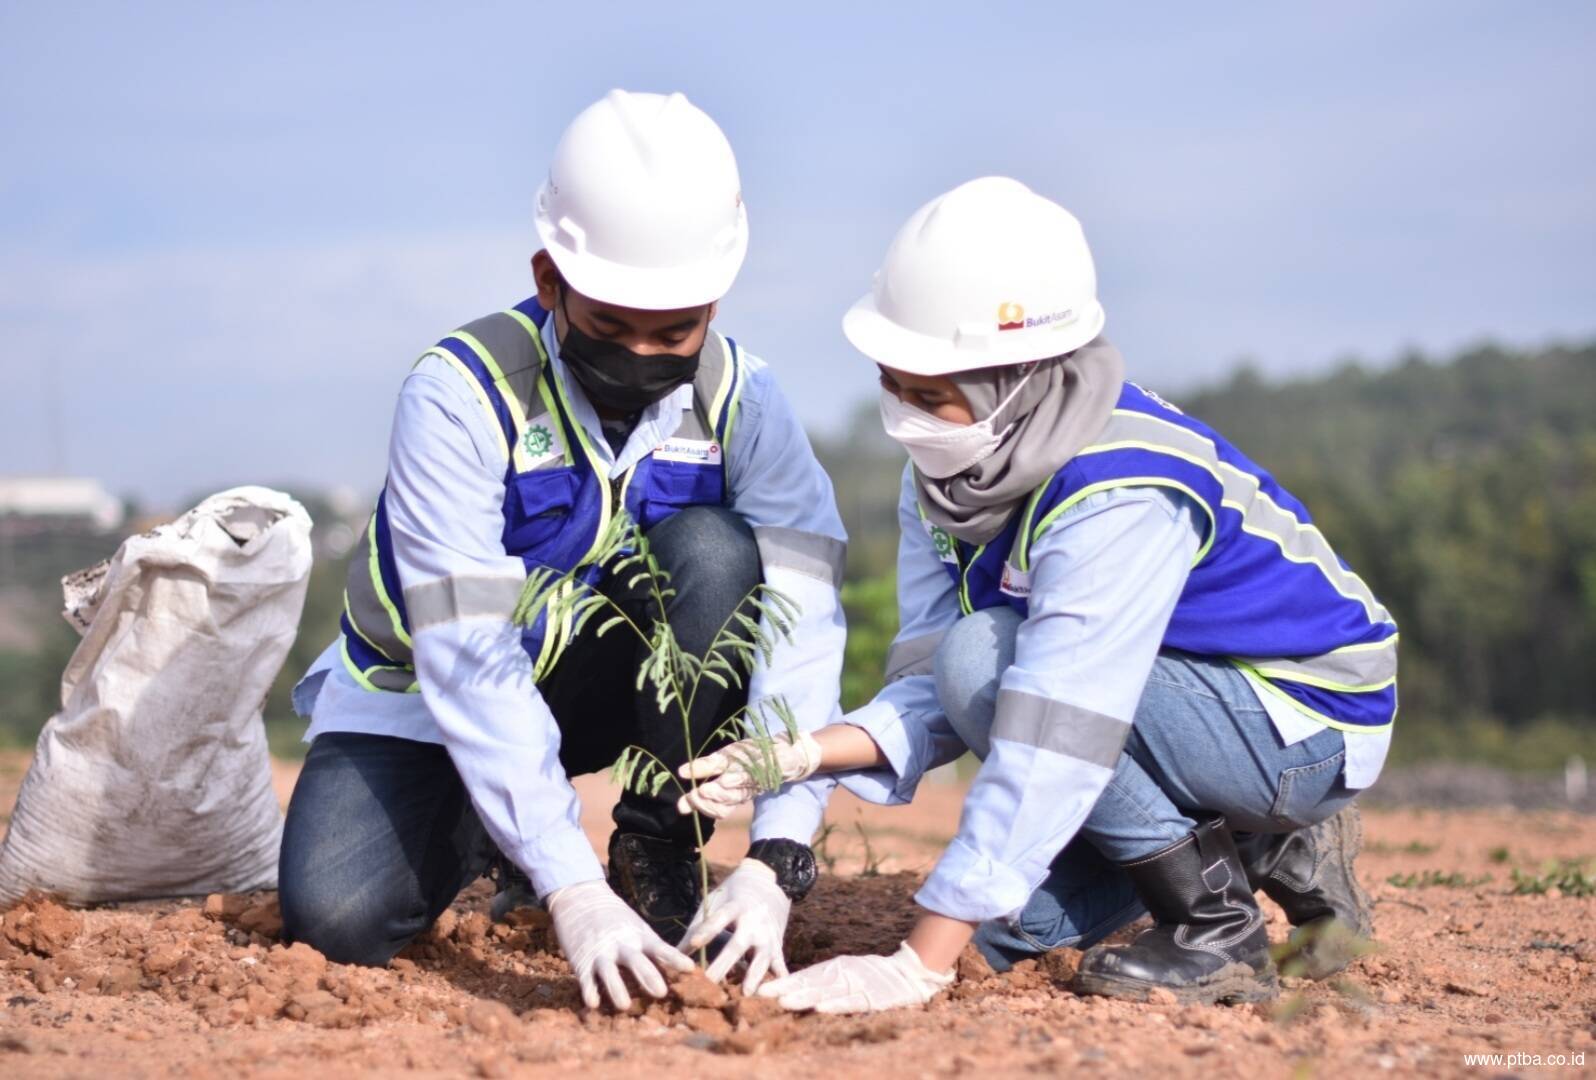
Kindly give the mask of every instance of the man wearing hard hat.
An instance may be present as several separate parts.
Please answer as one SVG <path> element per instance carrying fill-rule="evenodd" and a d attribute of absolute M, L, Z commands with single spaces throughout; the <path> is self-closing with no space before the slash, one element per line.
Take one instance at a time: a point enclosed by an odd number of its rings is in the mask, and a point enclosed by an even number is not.
<path fill-rule="evenodd" d="M 910 454 L 900 495 L 899 632 L 888 658 L 888 683 L 872 702 L 783 752 L 784 776 L 796 781 L 834 771 L 854 794 L 886 804 L 908 801 L 926 771 L 972 750 L 983 762 L 964 803 L 958 833 L 915 898 L 923 912 L 893 956 L 841 956 L 761 987 L 789 1008 L 848 1013 L 921 1004 L 954 980 L 954 961 L 971 938 L 998 969 L 1060 945 L 1087 949 L 1074 982 L 1078 992 L 1142 999 L 1159 991 L 1193 1002 L 1262 1000 L 1276 993 L 1276 971 L 1255 888 L 1276 900 L 1293 924 L 1291 972 L 1322 978 L 1346 966 L 1370 928 L 1368 901 L 1352 871 L 1360 834 L 1354 799 L 1381 771 L 1396 709 L 1396 625 L 1365 583 L 1338 558 L 1301 503 L 1215 431 L 1126 379 L 1120 352 L 1104 337 L 1094 266 L 1079 224 L 1066 210 L 1011 179 L 986 177 L 930 201 L 898 232 L 871 291 L 843 319 L 847 338 L 877 366 L 884 427 Z M 708 781 L 691 799 L 720 814 L 752 790 L 735 746 L 686 767 Z M 1127 945 L 1095 944 L 1145 912 L 1155 924 Z"/>
<path fill-rule="evenodd" d="M 607 877 L 582 831 L 570 775 L 604 769 L 631 743 L 675 767 L 688 756 L 680 723 L 634 686 L 642 654 L 635 641 L 582 628 L 559 649 L 544 622 L 518 628 L 510 616 L 532 568 L 577 569 L 622 607 L 643 611 L 644 597 L 591 566 L 607 523 L 624 508 L 638 522 L 675 589 L 667 615 L 683 649 L 700 654 L 760 580 L 790 597 L 802 611 L 792 636 L 755 670 L 746 690 L 703 682 L 691 710 L 695 744 L 747 700 L 783 695 L 803 728 L 822 726 L 836 715 L 844 628 L 838 597 L 845 539 L 829 482 L 766 365 L 710 326 L 745 257 L 748 224 L 733 152 L 716 123 L 682 96 L 615 91 L 580 114 L 562 136 L 536 204 L 535 297 L 465 325 L 425 352 L 402 385 L 392 431 L 386 483 L 349 573 L 341 635 L 295 690 L 311 745 L 287 813 L 280 872 L 285 934 L 343 962 L 385 964 L 493 863 L 504 872 L 498 909 L 524 884 L 545 904 L 589 1006 L 630 1003 L 622 968 L 650 995 L 665 993 L 661 970 L 692 966 L 674 947 L 700 903 L 692 823 L 670 795 L 627 791 L 615 809 Z M 749 856 L 711 900 L 735 934 L 711 974 L 747 959 L 749 985 L 782 966 L 780 944 L 790 905 L 814 880 L 809 841 L 822 816 L 828 783 L 821 780 L 760 801 Z"/>

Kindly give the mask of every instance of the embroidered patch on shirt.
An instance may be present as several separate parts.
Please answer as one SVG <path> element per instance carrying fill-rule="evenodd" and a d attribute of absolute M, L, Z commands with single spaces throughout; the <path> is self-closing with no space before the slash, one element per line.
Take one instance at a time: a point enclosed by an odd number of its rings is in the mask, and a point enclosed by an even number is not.
<path fill-rule="evenodd" d="M 942 562 L 952 564 L 957 564 L 956 548 L 954 539 L 946 530 L 922 518 L 922 524 L 930 538 L 937 555 Z"/>
<path fill-rule="evenodd" d="M 523 473 L 564 459 L 564 450 L 546 424 L 538 423 L 526 429 L 516 447 L 516 470 Z"/>

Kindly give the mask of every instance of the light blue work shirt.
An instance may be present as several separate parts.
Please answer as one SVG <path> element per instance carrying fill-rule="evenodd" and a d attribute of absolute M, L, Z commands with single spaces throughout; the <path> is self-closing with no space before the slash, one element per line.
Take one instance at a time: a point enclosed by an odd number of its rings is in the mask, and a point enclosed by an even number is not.
<path fill-rule="evenodd" d="M 484 826 L 501 851 L 527 873 L 537 894 L 603 876 L 597 856 L 581 830 L 579 801 L 559 761 L 560 730 L 536 686 L 520 630 L 502 615 L 469 617 L 423 626 L 411 635 L 419 693 L 372 692 L 359 687 L 340 663 L 336 641 L 317 660 L 294 691 L 295 710 L 312 718 L 305 740 L 326 732 L 355 732 L 392 736 L 445 745 Z M 801 610 L 791 642 L 778 644 L 769 663 L 759 662 L 750 680 L 750 702 L 781 694 L 788 701 L 801 728 L 811 731 L 841 718 L 838 701 L 845 632 L 838 592 L 846 540 L 829 479 L 817 461 L 801 426 L 764 362 L 744 352 L 747 373 L 737 423 L 726 448 L 728 507 L 751 524 L 760 550 L 765 583 L 793 598 Z M 395 563 L 404 589 L 452 578 L 526 578 L 524 564 L 503 546 L 506 457 L 503 438 L 477 401 L 476 387 L 438 356 L 429 353 L 416 365 L 400 390 L 388 456 L 387 503 Z M 612 451 L 596 412 L 561 360 L 552 317 L 542 330 L 544 344 L 581 425 L 613 479 L 672 436 L 692 403 L 691 383 L 646 408 L 618 454 Z M 808 844 L 819 825 L 833 780 L 818 777 L 756 800 L 753 838 L 786 838 Z"/>
<path fill-rule="evenodd" d="M 1000 688 L 1130 724 L 1202 538 L 1197 503 L 1171 488 L 1129 486 L 1097 491 L 1063 513 L 1031 548 L 1029 614 L 1017 632 L 1014 663 L 1001 677 Z M 967 794 L 957 834 L 915 898 L 922 906 L 947 916 L 974 921 L 1009 916 L 1020 909 L 1087 816 L 1112 774 L 1111 767 L 999 737 Z M 966 749 L 944 715 L 927 662 L 940 636 L 960 617 L 956 588 L 919 516 L 912 476 L 906 468 L 899 503 L 899 633 L 889 663 L 913 671 L 889 682 L 871 702 L 843 718 L 871 734 L 888 762 L 883 768 L 840 774 L 842 784 L 860 797 L 886 805 L 908 802 L 925 772 L 960 757 Z M 1389 728 L 1373 733 L 1346 733 L 1345 779 L 1349 787 L 1367 787 L 1379 773 L 1389 744 Z M 1324 730 L 1315 720 L 1280 708 L 1272 693 L 1258 694 L 1286 746 Z"/>

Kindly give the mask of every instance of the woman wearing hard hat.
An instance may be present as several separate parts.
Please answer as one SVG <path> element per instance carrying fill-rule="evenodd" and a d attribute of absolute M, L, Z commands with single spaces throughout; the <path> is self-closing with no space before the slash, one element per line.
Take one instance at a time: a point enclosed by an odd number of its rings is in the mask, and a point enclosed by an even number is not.
<path fill-rule="evenodd" d="M 1104 337 L 1093 262 L 1078 223 L 1066 210 L 1008 178 L 967 182 L 921 208 L 898 233 L 869 294 L 846 314 L 845 335 L 879 367 L 883 423 L 911 456 L 900 496 L 899 632 L 888 659 L 887 684 L 871 703 L 780 754 L 790 780 L 827 770 L 858 795 L 884 804 L 907 802 L 926 771 L 972 750 L 981 760 L 956 836 L 915 898 L 924 913 L 894 956 L 841 956 L 764 987 L 791 1009 L 868 1011 L 922 1003 L 953 980 L 954 960 L 971 938 L 998 969 L 1056 946 L 1083 947 L 1077 991 L 1138 999 L 1160 989 L 1191 1002 L 1262 1000 L 1277 989 L 1256 887 L 1280 904 L 1293 924 L 1294 970 L 1318 978 L 1346 966 L 1352 939 L 1370 931 L 1367 899 L 1351 872 L 1361 833 L 1352 798 L 1379 775 L 1395 711 L 1396 625 L 1366 585 L 1338 558 L 1297 500 L 1215 431 L 1126 379 L 1119 351 Z M 698 805 L 721 814 L 749 790 L 736 746 L 684 767 L 717 779 L 698 788 Z M 1125 946 L 1096 944 L 1145 912 L 1154 924 Z"/>

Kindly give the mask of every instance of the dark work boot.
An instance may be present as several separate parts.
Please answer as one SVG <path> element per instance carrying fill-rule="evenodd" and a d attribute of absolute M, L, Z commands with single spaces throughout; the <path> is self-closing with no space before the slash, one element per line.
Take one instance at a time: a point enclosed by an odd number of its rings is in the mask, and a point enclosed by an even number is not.
<path fill-rule="evenodd" d="M 609 860 L 607 880 L 611 888 L 648 923 L 661 938 L 674 945 L 679 943 L 703 899 L 697 855 L 693 847 L 674 843 L 664 839 L 617 831 L 611 835 L 608 850 Z"/>
<path fill-rule="evenodd" d="M 1294 928 L 1285 944 L 1276 953 L 1282 974 L 1319 979 L 1338 973 L 1365 950 L 1373 929 L 1370 899 L 1356 877 L 1354 863 L 1362 844 L 1361 816 L 1354 802 L 1321 823 L 1284 834 L 1252 834 L 1236 840 L 1252 885 L 1279 905 Z"/>
<path fill-rule="evenodd" d="M 1149 856 L 1122 865 L 1156 925 L 1138 935 L 1129 945 L 1093 947 L 1082 956 L 1074 982 L 1076 992 L 1145 1001 L 1152 990 L 1165 989 L 1183 1003 L 1231 1003 L 1266 1000 L 1279 993 L 1263 918 L 1223 818 L 1202 824 L 1185 838 Z"/>
<path fill-rule="evenodd" d="M 493 922 L 506 922 L 511 912 L 523 908 L 543 909 L 543 905 L 533 890 L 526 874 L 501 854 L 497 854 L 490 863 L 486 874 L 497 885 L 490 904 L 490 914 Z"/>

